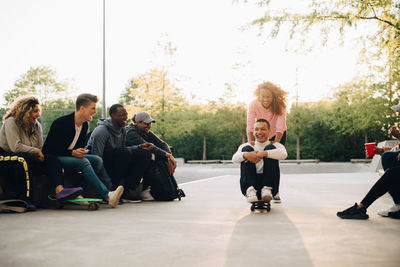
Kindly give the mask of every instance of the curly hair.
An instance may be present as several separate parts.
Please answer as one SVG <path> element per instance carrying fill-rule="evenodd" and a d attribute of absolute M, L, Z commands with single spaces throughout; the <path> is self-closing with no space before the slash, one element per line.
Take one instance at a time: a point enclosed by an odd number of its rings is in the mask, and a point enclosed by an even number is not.
<path fill-rule="evenodd" d="M 39 101 L 36 97 L 32 96 L 24 96 L 17 98 L 11 105 L 9 109 L 3 117 L 3 121 L 10 117 L 14 117 L 16 124 L 27 132 L 30 133 L 32 132 L 32 128 L 33 126 L 30 120 L 31 112 L 36 106 L 37 105 L 41 105 Z"/>
<path fill-rule="evenodd" d="M 272 112 L 276 114 L 281 115 L 284 109 L 286 109 L 286 101 L 287 101 L 286 97 L 288 93 L 284 91 L 278 86 L 268 81 L 262 83 L 258 85 L 254 92 L 254 96 L 256 96 L 259 100 L 260 92 L 262 89 L 270 91 L 272 94 L 272 98 L 271 108 Z"/>

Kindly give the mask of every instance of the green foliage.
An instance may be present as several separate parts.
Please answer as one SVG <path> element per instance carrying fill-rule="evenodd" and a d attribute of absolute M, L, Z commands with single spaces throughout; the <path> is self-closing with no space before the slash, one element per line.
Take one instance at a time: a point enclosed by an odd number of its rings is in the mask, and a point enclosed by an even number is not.
<path fill-rule="evenodd" d="M 15 81 L 14 88 L 5 93 L 4 96 L 7 105 L 10 105 L 17 97 L 30 94 L 38 97 L 41 102 L 43 108 L 55 109 L 60 108 L 68 108 L 70 105 L 72 100 L 68 98 L 68 90 L 69 84 L 65 81 L 61 81 L 58 79 L 56 71 L 47 66 L 40 66 L 38 67 L 30 67 L 28 71 L 20 76 L 21 77 Z"/>
<path fill-rule="evenodd" d="M 267 25 L 273 28 L 268 28 L 271 37 L 276 37 L 288 24 L 290 28 L 289 35 L 291 39 L 297 39 L 303 48 L 310 49 L 308 46 L 311 41 L 314 47 L 315 41 L 306 33 L 314 33 L 319 30 L 322 43 L 323 45 L 336 31 L 342 38 L 349 29 L 357 30 L 360 24 L 369 31 L 360 31 L 360 38 L 364 47 L 361 56 L 363 62 L 367 63 L 370 68 L 371 72 L 369 79 L 370 84 L 382 84 L 381 89 L 385 87 L 386 95 L 391 103 L 400 101 L 400 0 L 378 1 L 374 0 L 354 1 L 342 0 L 310 1 L 308 8 L 309 12 L 299 13 L 295 13 L 289 12 L 285 9 L 279 10 L 274 10 L 269 7 L 270 0 L 257 0 L 261 7 L 266 9 L 265 16 L 254 20 L 251 24 L 259 26 L 262 30 L 267 29 Z M 369 87 L 372 91 L 374 87 Z"/>

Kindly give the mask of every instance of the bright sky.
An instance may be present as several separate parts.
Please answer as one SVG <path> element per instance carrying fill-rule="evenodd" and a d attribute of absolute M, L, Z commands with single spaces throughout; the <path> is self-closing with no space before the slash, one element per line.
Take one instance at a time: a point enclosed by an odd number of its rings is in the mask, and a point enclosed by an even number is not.
<path fill-rule="evenodd" d="M 219 99 L 225 91 L 225 83 L 234 83 L 237 99 L 248 102 L 252 97 L 252 92 L 259 82 L 269 80 L 278 84 L 289 93 L 290 100 L 294 101 L 298 89 L 299 101 L 317 101 L 329 95 L 330 89 L 351 80 L 360 69 L 356 66 L 359 51 L 352 41 L 347 42 L 345 47 L 340 47 L 337 41 L 332 41 L 326 47 L 314 49 L 312 53 L 305 55 L 296 55 L 284 49 L 298 44 L 287 39 L 284 35 L 276 39 L 269 39 L 266 35 L 259 37 L 257 26 L 243 32 L 239 28 L 263 14 L 263 9 L 251 4 L 238 3 L 231 0 L 111 0 L 106 0 L 106 73 L 107 106 L 116 103 L 128 80 L 145 72 L 158 63 L 160 57 L 153 54 L 163 34 L 178 48 L 174 58 L 175 64 L 171 70 L 171 76 L 187 96 L 194 93 L 196 103 Z M 15 80 L 32 66 L 48 65 L 55 69 L 61 79 L 71 80 L 77 94 L 87 92 L 102 96 L 102 0 L 0 0 L 0 82 L 1 106 L 4 101 L 3 93 L 12 88 Z M 299 0 L 273 1 L 271 8 L 290 7 L 300 11 Z M 242 67 L 234 68 L 238 63 Z"/>

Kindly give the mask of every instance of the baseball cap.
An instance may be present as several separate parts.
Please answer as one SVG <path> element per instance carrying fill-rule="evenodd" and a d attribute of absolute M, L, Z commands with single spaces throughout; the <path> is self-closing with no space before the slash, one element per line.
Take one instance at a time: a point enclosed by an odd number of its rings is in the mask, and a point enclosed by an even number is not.
<path fill-rule="evenodd" d="M 133 118 L 134 121 L 137 122 L 151 123 L 155 123 L 156 121 L 150 117 L 150 115 L 146 112 L 140 112 L 136 114 Z"/>
<path fill-rule="evenodd" d="M 400 111 L 400 104 L 394 106 L 392 106 L 391 109 L 395 111 Z"/>

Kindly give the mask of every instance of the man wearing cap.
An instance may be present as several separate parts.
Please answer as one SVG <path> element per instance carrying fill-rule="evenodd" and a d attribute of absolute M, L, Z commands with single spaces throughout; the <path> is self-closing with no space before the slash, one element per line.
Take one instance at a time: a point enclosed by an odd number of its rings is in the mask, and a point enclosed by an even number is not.
<path fill-rule="evenodd" d="M 156 161 L 159 160 L 167 160 L 168 172 L 172 177 L 177 166 L 177 162 L 173 156 L 170 148 L 168 144 L 162 140 L 150 130 L 152 123 L 157 122 L 146 112 L 140 112 L 133 116 L 132 121 L 135 123 L 131 123 L 128 127 L 126 144 L 129 146 L 135 145 L 139 145 L 144 143 L 149 142 L 153 144 L 152 152 L 154 153 Z"/>
<path fill-rule="evenodd" d="M 111 118 L 99 120 L 98 124 L 91 135 L 86 147 L 90 154 L 98 155 L 103 159 L 104 165 L 108 173 L 111 177 L 112 183 L 115 188 L 118 184 L 123 184 L 126 188 L 134 190 L 137 186 L 150 164 L 152 155 L 150 151 L 153 145 L 145 142 L 141 144 L 126 147 L 126 131 L 127 111 L 121 104 L 115 104 L 110 107 L 109 114 Z M 126 190 L 123 198 L 129 198 L 129 190 Z"/>
<path fill-rule="evenodd" d="M 381 157 L 382 166 L 385 171 L 390 168 L 395 166 L 399 166 L 400 164 L 400 151 L 399 146 L 397 146 L 393 148 L 392 149 L 384 147 L 385 148 L 376 148 L 375 150 L 376 154 L 382 154 Z M 396 125 L 393 125 L 389 130 L 391 135 L 396 138 L 400 141 L 400 132 Z M 390 108 L 395 111 L 400 115 L 400 104 L 394 106 Z"/>

